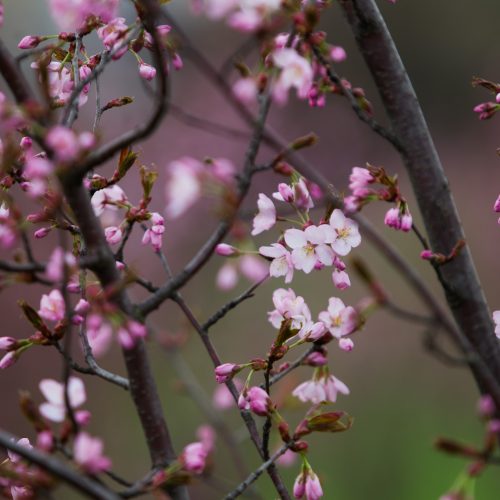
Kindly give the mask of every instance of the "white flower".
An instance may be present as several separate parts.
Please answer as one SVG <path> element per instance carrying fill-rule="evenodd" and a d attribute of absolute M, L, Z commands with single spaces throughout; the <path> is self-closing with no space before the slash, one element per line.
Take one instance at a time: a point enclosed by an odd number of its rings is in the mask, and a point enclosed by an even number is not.
<path fill-rule="evenodd" d="M 328 241 L 331 245 L 333 249 L 338 255 L 343 256 L 347 255 L 351 250 L 353 248 L 358 246 L 361 241 L 361 236 L 360 236 L 357 223 L 351 219 L 347 218 L 340 209 L 335 209 L 332 213 L 329 222 L 330 226 L 333 230 L 333 241 Z"/>
<path fill-rule="evenodd" d="M 276 210 L 274 205 L 271 199 L 264 194 L 260 192 L 257 203 L 259 211 L 257 215 L 253 218 L 253 229 L 251 233 L 254 236 L 273 227 L 276 222 Z"/>

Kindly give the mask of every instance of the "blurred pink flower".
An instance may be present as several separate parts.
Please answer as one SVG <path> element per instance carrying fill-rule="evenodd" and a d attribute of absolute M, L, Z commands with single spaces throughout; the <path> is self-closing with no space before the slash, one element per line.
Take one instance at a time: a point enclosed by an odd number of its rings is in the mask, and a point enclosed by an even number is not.
<path fill-rule="evenodd" d="M 43 379 L 39 384 L 40 391 L 48 401 L 41 404 L 39 408 L 41 414 L 47 419 L 57 423 L 63 421 L 66 415 L 65 392 L 65 385 L 52 379 Z M 86 393 L 84 384 L 81 379 L 74 377 L 69 377 L 67 390 L 70 407 L 74 409 L 82 405 L 86 400 Z"/>
<path fill-rule="evenodd" d="M 107 457 L 103 455 L 103 443 L 101 439 L 92 437 L 88 434 L 84 432 L 80 432 L 76 437 L 74 443 L 74 460 L 84 471 L 90 474 L 97 474 L 101 472 L 109 470 L 111 467 L 111 460 Z"/>
<path fill-rule="evenodd" d="M 41 298 L 40 304 L 40 308 L 38 314 L 44 319 L 50 321 L 59 321 L 63 319 L 65 315 L 65 303 L 61 293 L 58 289 L 54 289 L 48 294 L 43 294 Z"/>

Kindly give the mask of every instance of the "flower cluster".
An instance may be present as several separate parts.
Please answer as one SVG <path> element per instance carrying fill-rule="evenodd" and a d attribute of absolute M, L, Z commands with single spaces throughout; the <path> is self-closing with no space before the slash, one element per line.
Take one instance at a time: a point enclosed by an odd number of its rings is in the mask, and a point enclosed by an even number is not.
<path fill-rule="evenodd" d="M 346 212 L 355 212 L 371 201 L 380 200 L 396 204 L 396 206 L 388 210 L 384 219 L 384 223 L 389 227 L 406 232 L 411 230 L 413 220 L 406 201 L 400 193 L 399 187 L 396 176 L 392 177 L 388 176 L 382 167 L 375 167 L 368 164 L 366 168 L 357 167 L 353 167 L 350 177 L 350 182 L 349 187 L 352 194 L 344 200 Z M 379 185 L 377 189 L 374 188 L 374 183 Z"/>

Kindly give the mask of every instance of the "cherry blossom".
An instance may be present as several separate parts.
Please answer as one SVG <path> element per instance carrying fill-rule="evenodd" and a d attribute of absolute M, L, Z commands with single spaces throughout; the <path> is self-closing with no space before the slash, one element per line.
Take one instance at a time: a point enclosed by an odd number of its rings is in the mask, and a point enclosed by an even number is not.
<path fill-rule="evenodd" d="M 294 272 L 294 267 L 291 253 L 282 244 L 276 243 L 269 246 L 261 246 L 258 252 L 262 255 L 273 259 L 270 265 L 269 274 L 274 277 L 285 276 L 285 283 L 289 283 L 292 281 Z"/>
<path fill-rule="evenodd" d="M 297 477 L 294 484 L 293 491 L 294 497 L 297 499 L 302 499 L 305 494 L 306 500 L 316 500 L 323 497 L 323 491 L 319 480 L 317 475 L 309 467 L 298 476 Z"/>
<path fill-rule="evenodd" d="M 67 162 L 75 159 L 80 151 L 80 145 L 77 136 L 72 130 L 60 125 L 56 125 L 50 129 L 46 137 L 46 143 L 53 151 L 56 159 L 63 162 Z"/>
<path fill-rule="evenodd" d="M 44 319 L 50 321 L 59 321 L 63 319 L 65 315 L 65 303 L 63 297 L 61 293 L 58 289 L 54 289 L 48 294 L 43 294 L 41 298 L 40 304 L 40 308 L 38 314 Z"/>
<path fill-rule="evenodd" d="M 118 6 L 119 0 L 48 0 L 51 13 L 55 21 L 61 30 L 66 31 L 75 31 L 82 27 L 86 19 L 90 14 L 100 18 L 103 22 L 107 22 L 115 16 Z"/>
<path fill-rule="evenodd" d="M 284 319 L 292 319 L 291 328 L 299 331 L 311 321 L 311 314 L 309 308 L 305 302 L 304 298 L 296 295 L 292 289 L 278 289 L 273 292 L 273 302 L 276 309 L 268 313 L 268 319 L 275 328 L 279 329 Z"/>
<path fill-rule="evenodd" d="M 92 206 L 96 215 L 99 216 L 103 213 L 105 209 L 118 210 L 120 206 L 126 204 L 128 201 L 126 194 L 117 184 L 113 185 L 113 186 L 96 191 L 91 199 Z"/>
<path fill-rule="evenodd" d="M 361 242 L 361 236 L 360 236 L 357 223 L 351 219 L 347 218 L 340 209 L 335 209 L 331 214 L 329 222 L 330 226 L 334 231 L 333 241 L 331 243 L 333 249 L 338 255 L 343 256 L 347 255 L 351 250 L 353 248 L 357 247 Z"/>
<path fill-rule="evenodd" d="M 90 474 L 97 474 L 110 469 L 112 464 L 110 459 L 103 455 L 103 443 L 101 439 L 92 437 L 85 432 L 80 432 L 75 439 L 74 444 L 74 458 L 77 464 L 85 471 Z"/>
<path fill-rule="evenodd" d="M 273 98 L 280 104 L 286 104 L 288 97 L 288 92 L 292 87 L 296 89 L 298 98 L 305 99 L 307 96 L 312 84 L 313 74 L 313 70 L 308 60 L 298 54 L 297 51 L 291 48 L 282 48 L 273 51 L 273 62 L 281 71 L 273 87 Z"/>
<path fill-rule="evenodd" d="M 260 416 L 267 416 L 272 406 L 272 403 L 266 391 L 257 386 L 253 386 L 248 389 L 244 389 L 239 398 L 238 403 L 238 407 L 241 409 L 249 410 Z"/>
<path fill-rule="evenodd" d="M 347 386 L 341 381 L 332 375 L 330 375 L 326 367 L 321 367 L 316 369 L 313 379 L 302 383 L 293 390 L 292 394 L 303 402 L 310 402 L 313 404 L 318 404 L 325 401 L 335 402 L 339 393 L 346 395 L 350 392 Z"/>
<path fill-rule="evenodd" d="M 180 456 L 179 459 L 182 464 L 184 469 L 197 474 L 201 474 L 204 470 L 208 453 L 207 447 L 201 442 L 195 442 L 186 446 Z"/>
<path fill-rule="evenodd" d="M 65 385 L 52 379 L 43 379 L 39 385 L 40 390 L 47 400 L 47 402 L 41 404 L 39 408 L 41 414 L 47 419 L 57 423 L 62 422 L 65 418 L 66 414 L 65 393 Z M 67 390 L 70 407 L 75 409 L 82 405 L 86 400 L 86 394 L 84 385 L 82 380 L 75 377 L 69 377 Z"/>
<path fill-rule="evenodd" d="M 120 58 L 126 53 L 128 49 L 127 45 L 122 45 L 128 29 L 125 18 L 121 17 L 110 19 L 106 25 L 98 29 L 97 33 L 106 48 L 111 51 L 114 51 L 113 59 L 117 60 Z"/>
<path fill-rule="evenodd" d="M 253 218 L 253 229 L 251 233 L 254 236 L 259 234 L 264 231 L 268 230 L 274 226 L 276 222 L 276 210 L 274 205 L 271 199 L 264 194 L 260 192 L 257 203 L 259 211 L 257 215 Z"/>
<path fill-rule="evenodd" d="M 168 171 L 170 174 L 170 179 L 166 186 L 166 192 L 167 204 L 165 212 L 169 218 L 177 218 L 185 212 L 198 200 L 201 195 L 201 187 L 200 176 L 203 170 L 202 164 L 198 161 L 192 158 L 184 157 L 169 164 Z"/>
<path fill-rule="evenodd" d="M 151 220 L 152 226 L 146 230 L 143 236 L 142 240 L 142 244 L 151 244 L 151 245 L 155 251 L 159 251 L 161 249 L 163 236 L 165 229 L 164 223 L 164 219 L 158 212 L 153 212 L 151 215 Z"/>
<path fill-rule="evenodd" d="M 108 322 L 103 320 L 98 314 L 92 314 L 87 317 L 86 328 L 87 326 L 86 335 L 89 343 L 94 357 L 99 358 L 103 356 L 110 348 L 113 338 L 113 328 Z"/>
<path fill-rule="evenodd" d="M 353 332 L 357 325 L 357 314 L 354 308 L 350 306 L 346 306 L 340 298 L 330 297 L 327 311 L 320 312 L 318 316 L 319 320 L 323 322 L 332 336 L 338 339 Z"/>

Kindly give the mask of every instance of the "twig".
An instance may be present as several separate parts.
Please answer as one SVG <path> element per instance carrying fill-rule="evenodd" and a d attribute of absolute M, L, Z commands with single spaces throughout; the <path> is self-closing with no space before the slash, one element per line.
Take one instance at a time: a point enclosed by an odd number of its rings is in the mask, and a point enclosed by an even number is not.
<path fill-rule="evenodd" d="M 292 446 L 293 442 L 290 442 L 285 444 L 265 462 L 253 472 L 236 488 L 231 492 L 224 497 L 224 500 L 232 500 L 236 498 L 240 495 L 255 481 L 260 477 L 260 475 L 273 465 L 276 460 L 281 456 Z"/>
<path fill-rule="evenodd" d="M 7 449 L 11 450 L 25 459 L 58 478 L 62 480 L 75 489 L 87 495 L 92 498 L 106 500 L 119 500 L 120 496 L 102 484 L 90 479 L 84 475 L 74 470 L 55 458 L 34 448 L 30 448 L 17 444 L 19 438 L 1 429 L 0 430 L 0 445 Z"/>
<path fill-rule="evenodd" d="M 241 303 L 246 300 L 254 296 L 254 291 L 261 285 L 269 279 L 269 275 L 267 275 L 259 281 L 250 286 L 247 290 L 237 297 L 228 302 L 217 311 L 202 325 L 202 330 L 207 331 L 214 325 L 224 317 L 230 311 L 235 308 Z"/>

